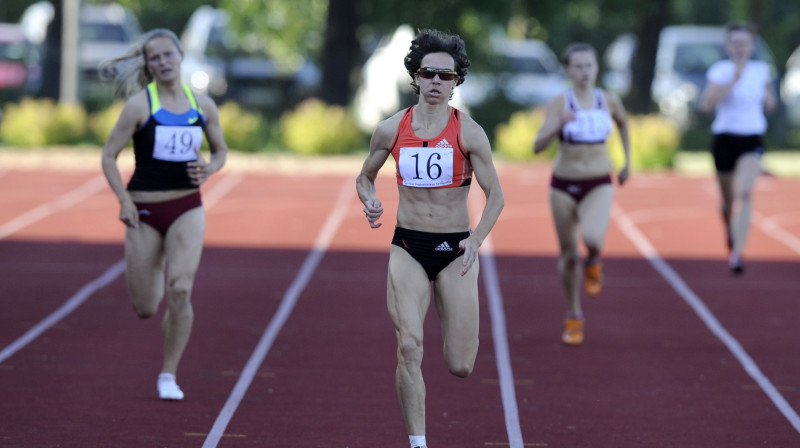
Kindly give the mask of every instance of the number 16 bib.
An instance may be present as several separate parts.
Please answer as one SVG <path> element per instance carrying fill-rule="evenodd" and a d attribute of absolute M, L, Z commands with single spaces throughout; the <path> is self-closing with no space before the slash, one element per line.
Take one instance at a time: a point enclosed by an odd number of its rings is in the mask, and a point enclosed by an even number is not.
<path fill-rule="evenodd" d="M 399 152 L 398 169 L 403 181 L 403 185 L 412 187 L 431 188 L 453 184 L 453 147 L 402 147 Z"/>

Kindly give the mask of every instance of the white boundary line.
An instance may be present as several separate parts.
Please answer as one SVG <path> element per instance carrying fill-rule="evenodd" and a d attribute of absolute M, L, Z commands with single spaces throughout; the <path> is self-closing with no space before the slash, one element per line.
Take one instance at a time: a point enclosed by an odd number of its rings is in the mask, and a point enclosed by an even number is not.
<path fill-rule="evenodd" d="M 41 205 L 7 222 L 0 227 L 0 239 L 3 239 L 23 228 L 53 214 L 70 207 L 79 202 L 103 188 L 106 184 L 103 174 L 94 177 L 82 185 L 63 195 L 55 200 Z"/>
<path fill-rule="evenodd" d="M 487 293 L 492 326 L 492 333 L 501 394 L 509 443 L 509 448 L 523 448 L 524 446 L 521 430 L 513 373 L 510 360 L 510 354 L 507 337 L 507 333 L 502 294 L 500 290 L 491 237 L 487 236 L 482 245 L 480 259 L 481 263 L 480 267 Z"/>
<path fill-rule="evenodd" d="M 773 218 L 764 218 L 760 212 L 754 211 L 753 216 L 756 224 L 762 231 L 775 240 L 783 244 L 798 254 L 800 254 L 800 238 L 791 233 L 778 224 Z"/>
<path fill-rule="evenodd" d="M 0 353 L 0 363 L 1 363 L 23 348 L 66 316 L 76 309 L 95 292 L 104 287 L 116 279 L 121 273 L 125 271 L 125 265 L 124 260 L 120 260 L 99 277 L 86 284 L 74 295 L 55 311 L 29 330 L 22 336 L 6 347 Z"/>
<path fill-rule="evenodd" d="M 204 448 L 215 448 L 222 437 L 227 426 L 245 395 L 260 366 L 265 359 L 273 343 L 292 312 L 298 300 L 328 248 L 335 234 L 348 212 L 348 205 L 353 194 L 352 182 L 348 179 L 343 186 L 334 207 L 324 223 L 311 251 L 305 260 L 294 280 L 285 293 L 281 303 L 244 368 L 228 399 L 220 412 L 203 444 Z"/>
<path fill-rule="evenodd" d="M 483 278 L 486 291 L 492 329 L 492 336 L 505 422 L 509 444 L 509 448 L 524 448 L 515 389 L 513 370 L 511 365 L 503 300 L 495 260 L 491 233 L 485 239 L 479 251 L 480 261 L 480 273 Z M 470 202 L 475 211 L 473 215 L 473 226 L 478 224 L 474 219 L 481 215 L 477 211 L 482 210 L 485 205 L 482 194 L 476 190 L 475 194 L 470 194 Z"/>
<path fill-rule="evenodd" d="M 752 222 L 762 230 L 765 234 L 799 254 L 800 254 L 800 238 L 786 230 L 770 217 L 765 218 L 764 215 L 753 207 L 752 214 Z M 707 194 L 718 200 L 719 196 L 718 190 L 708 186 L 704 190 Z"/>
<path fill-rule="evenodd" d="M 728 332 L 708 308 L 700 297 L 696 295 L 678 274 L 661 257 L 649 241 L 638 229 L 619 206 L 615 204 L 612 215 L 617 224 L 626 236 L 637 248 L 643 257 L 647 259 L 656 271 L 664 277 L 672 287 L 696 313 L 709 329 L 729 350 L 736 358 L 748 374 L 761 388 L 796 431 L 800 432 L 800 418 L 794 410 L 767 377 L 763 374 L 758 366 L 736 339 Z"/>
<path fill-rule="evenodd" d="M 97 291 L 114 281 L 117 277 L 125 271 L 125 263 L 123 259 L 118 261 L 110 268 L 100 276 L 85 285 L 74 295 L 52 313 L 0 352 L 0 364 L 4 361 L 23 348 L 76 309 Z M 205 202 L 204 207 L 211 207 L 234 186 L 241 181 L 241 174 L 232 176 L 227 176 L 218 182 L 208 194 L 212 199 Z M 60 202 L 63 198 L 53 202 Z M 91 181 L 83 186 L 88 186 Z M 65 196 L 72 195 L 75 191 Z"/>

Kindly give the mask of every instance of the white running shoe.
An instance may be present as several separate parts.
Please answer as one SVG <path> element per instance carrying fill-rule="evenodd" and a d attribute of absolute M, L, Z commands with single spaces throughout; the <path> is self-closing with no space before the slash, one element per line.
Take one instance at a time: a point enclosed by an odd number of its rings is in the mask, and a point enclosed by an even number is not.
<path fill-rule="evenodd" d="M 174 375 L 167 373 L 161 373 L 158 378 L 157 389 L 161 400 L 173 400 L 178 401 L 184 399 L 184 394 L 177 384 Z"/>

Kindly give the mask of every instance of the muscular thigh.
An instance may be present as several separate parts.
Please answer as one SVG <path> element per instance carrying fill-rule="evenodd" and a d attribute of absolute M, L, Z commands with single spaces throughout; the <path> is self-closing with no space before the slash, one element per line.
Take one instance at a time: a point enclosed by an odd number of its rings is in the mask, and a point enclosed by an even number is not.
<path fill-rule="evenodd" d="M 202 252 L 205 224 L 205 216 L 203 207 L 197 207 L 182 214 L 170 227 L 165 238 L 165 246 L 169 277 L 174 278 L 180 276 L 186 276 L 193 277 L 199 265 Z"/>
<path fill-rule="evenodd" d="M 580 220 L 580 224 L 584 230 L 584 233 L 588 232 L 593 233 L 599 232 L 604 234 L 610 219 L 613 202 L 614 189 L 611 184 L 605 184 L 596 187 L 584 197 L 578 206 L 577 212 Z"/>
<path fill-rule="evenodd" d="M 577 212 L 576 201 L 568 194 L 562 191 L 551 188 L 549 195 L 552 214 L 555 228 L 562 250 L 573 248 L 577 247 L 576 233 L 577 227 Z"/>
<path fill-rule="evenodd" d="M 126 270 L 126 278 L 131 301 L 136 304 L 156 304 L 163 298 L 165 255 L 163 239 L 159 232 L 145 224 L 140 224 L 138 228 L 126 228 L 125 252 Z"/>
<path fill-rule="evenodd" d="M 405 250 L 391 244 L 387 286 L 387 305 L 391 317 L 399 336 L 407 333 L 412 334 L 422 340 L 422 328 L 426 312 L 430 304 L 431 284 L 426 273 L 420 264 Z"/>
<path fill-rule="evenodd" d="M 734 173 L 736 189 L 742 193 L 747 193 L 751 192 L 757 179 L 761 172 L 761 156 L 754 152 L 748 152 L 739 157 L 737 161 Z"/>
<path fill-rule="evenodd" d="M 465 339 L 477 338 L 479 313 L 478 279 L 479 273 L 479 260 L 476 261 L 465 275 L 461 277 L 461 257 L 442 270 L 437 277 L 435 283 L 435 293 L 437 309 L 439 313 L 446 339 L 455 341 Z"/>

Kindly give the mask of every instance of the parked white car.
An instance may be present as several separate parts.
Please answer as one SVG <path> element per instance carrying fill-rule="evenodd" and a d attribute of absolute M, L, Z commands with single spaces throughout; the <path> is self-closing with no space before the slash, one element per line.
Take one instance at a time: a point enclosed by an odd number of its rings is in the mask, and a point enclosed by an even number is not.
<path fill-rule="evenodd" d="M 786 109 L 787 118 L 790 125 L 796 127 L 800 126 L 800 46 L 798 46 L 789 57 L 786 64 L 786 71 L 780 86 L 780 97 Z"/>
<path fill-rule="evenodd" d="M 493 56 L 493 70 L 484 72 L 470 70 L 467 81 L 457 89 L 461 101 L 468 107 L 477 107 L 499 95 L 513 103 L 528 107 L 544 104 L 567 88 L 568 80 L 555 53 L 542 41 L 533 39 L 523 40 L 511 40 L 503 38 L 492 40 Z"/>

